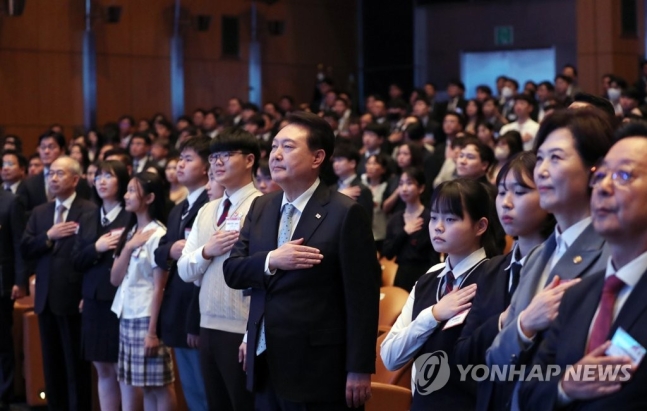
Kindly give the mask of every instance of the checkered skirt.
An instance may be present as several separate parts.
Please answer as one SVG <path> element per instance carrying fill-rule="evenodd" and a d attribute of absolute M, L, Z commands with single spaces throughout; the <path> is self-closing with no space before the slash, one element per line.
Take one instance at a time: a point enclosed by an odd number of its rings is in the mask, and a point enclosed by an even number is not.
<path fill-rule="evenodd" d="M 157 355 L 153 357 L 145 357 L 144 340 L 148 332 L 150 317 L 131 319 L 120 319 L 118 373 L 118 381 L 137 387 L 164 386 L 174 381 L 173 365 L 171 355 L 171 350 L 160 341 Z"/>

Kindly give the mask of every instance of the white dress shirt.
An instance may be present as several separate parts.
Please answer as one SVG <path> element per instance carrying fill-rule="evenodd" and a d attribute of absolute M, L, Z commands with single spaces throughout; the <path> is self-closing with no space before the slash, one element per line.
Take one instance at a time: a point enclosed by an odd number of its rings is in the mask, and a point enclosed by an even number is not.
<path fill-rule="evenodd" d="M 524 150 L 529 151 L 533 149 L 535 136 L 539 129 L 539 125 L 540 124 L 529 118 L 521 124 L 519 121 L 516 121 L 505 125 L 500 129 L 499 135 L 503 135 L 509 131 L 518 131 L 522 137 L 527 134 L 531 135 L 531 139 L 523 143 Z"/>
<path fill-rule="evenodd" d="M 158 267 L 155 261 L 154 252 L 157 248 L 160 240 L 166 233 L 166 229 L 163 224 L 157 221 L 152 221 L 141 231 L 144 232 L 155 230 L 153 234 L 144 245 L 136 249 L 132 252 L 126 274 L 115 295 L 111 309 L 120 318 L 130 319 L 150 317 L 151 313 L 150 307 L 154 291 L 154 270 Z M 134 234 L 136 227 L 130 232 Z"/>
<path fill-rule="evenodd" d="M 614 275 L 624 282 L 625 286 L 619 292 L 616 299 L 613 310 L 613 320 L 614 322 L 629 296 L 647 269 L 647 251 L 618 270 L 617 271 L 610 256 L 608 260 L 605 276 L 605 280 L 612 275 Z M 573 401 L 563 390 L 561 381 L 558 387 L 558 406 L 564 406 Z M 599 305 L 592 319 L 590 324 L 586 346 L 588 346 L 592 329 L 599 312 Z"/>
<path fill-rule="evenodd" d="M 424 343 L 437 327 L 439 322 L 432 314 L 433 305 L 421 311 L 416 318 L 412 319 L 413 308 L 415 300 L 415 284 L 401 313 L 381 345 L 380 354 L 387 369 L 392 370 L 398 369 L 405 365 Z M 486 259 L 486 253 L 482 247 L 451 268 L 449 262 L 438 264 L 430 268 L 427 274 L 444 267 L 437 277 L 440 278 L 444 276 L 451 270 L 455 278 L 454 288 L 460 287 L 467 277 L 472 273 L 474 268 L 482 261 Z M 415 366 L 412 371 L 412 381 L 414 381 L 415 371 Z M 440 291 L 442 282 L 440 280 L 438 294 Z"/>
<path fill-rule="evenodd" d="M 187 211 L 191 210 L 191 209 L 199 197 L 205 190 L 205 186 L 201 186 L 201 187 L 189 193 L 187 197 L 188 205 Z"/>
<path fill-rule="evenodd" d="M 572 245 L 588 226 L 592 221 L 591 217 L 587 217 L 567 229 L 562 233 L 557 224 L 555 227 L 555 235 L 556 247 L 537 284 L 535 295 L 542 291 L 545 287 L 551 271 L 567 250 Z M 519 337 L 526 345 L 532 344 L 534 337 L 528 338 L 522 331 L 520 321 L 520 314 L 517 318 L 517 329 Z"/>
<path fill-rule="evenodd" d="M 12 184 L 6 183 L 5 182 L 4 188 L 6 189 L 8 188 L 14 194 L 16 194 L 18 186 L 19 186 L 20 182 L 21 181 L 18 181 Z"/>
<path fill-rule="evenodd" d="M 61 204 L 65 206 L 65 210 L 62 214 L 62 221 L 60 222 L 66 222 L 69 211 L 76 197 L 76 192 L 75 192 L 69 197 L 61 202 L 58 198 L 55 200 L 54 223 L 55 225 L 56 223 L 56 217 L 58 213 L 58 208 Z"/>
<path fill-rule="evenodd" d="M 121 211 L 123 207 L 119 204 L 117 204 L 114 208 L 107 213 L 105 213 L 104 208 L 104 206 L 100 207 L 100 216 L 102 225 L 108 225 L 112 223 L 117 217 Z M 108 224 L 103 224 L 104 218 L 108 220 Z"/>
<path fill-rule="evenodd" d="M 320 179 L 318 177 L 311 187 L 303 193 L 292 202 L 289 202 L 284 192 L 280 210 L 283 210 L 283 206 L 289 203 L 294 206 L 291 222 L 291 226 L 290 239 L 292 237 L 302 214 L 308 202 L 309 202 L 320 183 Z M 269 263 L 272 252 L 270 251 L 266 257 L 265 266 L 265 275 L 274 275 L 277 270 L 269 270 Z M 276 233 L 277 237 L 278 233 Z"/>

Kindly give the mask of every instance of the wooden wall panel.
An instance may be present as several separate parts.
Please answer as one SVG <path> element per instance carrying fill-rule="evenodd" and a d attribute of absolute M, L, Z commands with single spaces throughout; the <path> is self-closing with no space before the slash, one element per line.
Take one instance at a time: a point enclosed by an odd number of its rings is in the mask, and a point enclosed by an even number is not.
<path fill-rule="evenodd" d="M 35 148 L 37 136 L 54 122 L 63 124 L 69 139 L 73 128 L 83 124 L 82 67 L 82 46 L 84 26 L 84 2 L 77 0 L 28 0 L 23 16 L 0 18 L 0 101 L 12 103 L 0 105 L 0 125 L 7 132 L 17 133 L 26 140 L 27 149 Z M 123 114 L 149 118 L 156 112 L 170 114 L 170 42 L 172 30 L 174 0 L 94 0 L 93 24 L 97 50 L 97 119 L 99 124 L 117 120 Z M 273 101 L 283 94 L 291 94 L 299 101 L 310 101 L 318 62 L 333 67 L 335 79 L 343 85 L 356 66 L 355 0 L 281 0 L 272 6 L 258 2 L 259 30 L 262 52 L 263 101 Z M 182 0 L 182 31 L 185 43 L 185 106 L 188 113 L 198 107 L 224 106 L 231 96 L 248 99 L 248 53 L 250 37 L 250 0 Z M 240 22 L 240 56 L 223 58 L 221 48 L 221 20 L 224 15 L 238 17 Z M 118 5 L 122 7 L 121 21 L 115 25 L 104 22 L 105 6 Z M 286 34 L 272 37 L 267 31 L 267 20 L 285 20 Z M 211 15 L 210 30 L 199 33 L 193 25 L 198 14 Z"/>

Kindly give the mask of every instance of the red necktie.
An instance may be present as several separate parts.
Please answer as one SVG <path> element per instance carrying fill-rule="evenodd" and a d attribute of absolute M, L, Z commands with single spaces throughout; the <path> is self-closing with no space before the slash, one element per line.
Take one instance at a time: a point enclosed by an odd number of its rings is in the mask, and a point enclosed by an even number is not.
<path fill-rule="evenodd" d="M 228 211 L 229 211 L 231 205 L 231 201 L 228 198 L 224 200 L 224 206 L 223 211 L 217 223 L 218 226 L 222 225 L 226 219 L 228 215 Z"/>
<path fill-rule="evenodd" d="M 453 290 L 455 278 L 452 271 L 450 271 L 446 273 L 445 278 L 445 290 L 443 296 L 447 295 L 448 294 Z"/>
<path fill-rule="evenodd" d="M 587 349 L 587 354 L 601 345 L 606 341 L 613 322 L 613 310 L 619 291 L 625 286 L 624 282 L 614 275 L 605 278 L 599 309 L 592 328 Z"/>

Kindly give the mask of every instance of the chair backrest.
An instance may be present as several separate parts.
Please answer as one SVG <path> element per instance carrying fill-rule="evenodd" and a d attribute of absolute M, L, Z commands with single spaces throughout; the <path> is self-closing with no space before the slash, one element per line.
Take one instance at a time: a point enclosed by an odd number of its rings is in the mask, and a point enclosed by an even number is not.
<path fill-rule="evenodd" d="M 410 409 L 412 398 L 412 394 L 409 389 L 397 386 L 382 383 L 372 382 L 371 385 L 372 398 L 365 403 L 365 411 L 406 411 Z"/>
<path fill-rule="evenodd" d="M 377 347 L 376 370 L 375 374 L 372 375 L 372 382 L 395 385 L 406 388 L 411 387 L 411 373 L 412 361 L 410 361 L 403 367 L 395 371 L 388 370 L 385 366 L 380 355 L 380 346 L 388 334 L 383 334 L 377 338 Z"/>
<path fill-rule="evenodd" d="M 401 288 L 392 286 L 380 287 L 379 318 L 378 325 L 390 328 L 394 324 L 401 312 L 409 296 L 408 292 Z"/>
<path fill-rule="evenodd" d="M 398 267 L 399 266 L 395 263 L 395 259 L 389 260 L 384 257 L 379 260 L 382 270 L 382 286 L 393 286 L 395 277 Z"/>

